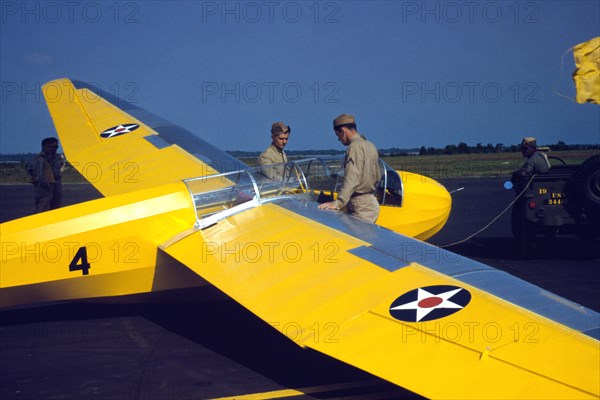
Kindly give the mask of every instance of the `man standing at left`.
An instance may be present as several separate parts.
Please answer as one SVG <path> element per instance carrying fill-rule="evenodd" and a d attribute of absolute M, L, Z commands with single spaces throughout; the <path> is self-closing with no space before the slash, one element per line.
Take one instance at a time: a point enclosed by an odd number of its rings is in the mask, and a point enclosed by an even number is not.
<path fill-rule="evenodd" d="M 36 213 L 47 211 L 53 209 L 59 208 L 62 203 L 62 188 L 61 171 L 64 166 L 64 160 L 61 155 L 57 154 L 58 146 L 58 139 L 51 137 L 41 140 L 42 150 L 30 163 L 29 169 L 34 187 L 36 209 Z"/>

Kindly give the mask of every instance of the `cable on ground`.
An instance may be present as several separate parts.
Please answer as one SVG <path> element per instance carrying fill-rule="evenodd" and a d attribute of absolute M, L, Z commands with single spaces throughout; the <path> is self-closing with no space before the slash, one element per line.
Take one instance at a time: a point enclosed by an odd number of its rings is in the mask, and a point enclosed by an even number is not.
<path fill-rule="evenodd" d="M 529 180 L 522 191 L 511 201 L 507 207 L 490 222 L 481 229 L 466 238 L 459 241 L 448 244 L 440 245 L 439 248 L 444 248 L 454 246 L 465 242 L 482 232 L 488 228 L 504 214 L 507 210 L 511 208 L 514 204 L 523 194 L 528 187 L 531 182 L 536 175 L 537 174 L 533 174 Z"/>

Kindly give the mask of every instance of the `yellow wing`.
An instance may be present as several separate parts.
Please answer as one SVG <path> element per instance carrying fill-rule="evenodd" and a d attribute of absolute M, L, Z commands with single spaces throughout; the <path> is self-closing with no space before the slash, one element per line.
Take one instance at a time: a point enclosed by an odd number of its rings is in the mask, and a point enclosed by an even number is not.
<path fill-rule="evenodd" d="M 84 82 L 59 79 L 44 84 L 43 91 L 47 105 L 69 162 L 105 196 L 154 187 L 184 179 L 240 169 L 244 167 L 243 163 L 184 129 Z"/>
<path fill-rule="evenodd" d="M 482 399 L 486 398 L 569 399 L 598 398 L 600 382 L 599 314 L 568 301 L 493 268 L 373 225 L 363 223 L 345 215 L 334 215 L 318 210 L 313 203 L 289 199 L 256 208 L 223 220 L 162 249 L 233 298 L 301 346 L 313 348 L 429 398 Z"/>

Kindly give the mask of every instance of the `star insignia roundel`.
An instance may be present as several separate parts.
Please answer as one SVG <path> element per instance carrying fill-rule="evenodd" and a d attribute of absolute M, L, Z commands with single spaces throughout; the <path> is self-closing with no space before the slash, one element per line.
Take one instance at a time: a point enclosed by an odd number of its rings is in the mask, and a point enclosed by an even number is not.
<path fill-rule="evenodd" d="M 115 136 L 121 135 L 135 130 L 140 127 L 139 126 L 138 124 L 122 124 L 115 126 L 105 130 L 99 135 L 103 138 L 111 138 Z"/>
<path fill-rule="evenodd" d="M 467 306 L 471 299 L 471 293 L 463 288 L 455 286 L 445 285 L 437 285 L 425 287 L 415 289 L 400 296 L 391 305 L 389 311 L 391 316 L 399 320 L 409 322 L 421 322 L 444 318 L 457 312 Z"/>

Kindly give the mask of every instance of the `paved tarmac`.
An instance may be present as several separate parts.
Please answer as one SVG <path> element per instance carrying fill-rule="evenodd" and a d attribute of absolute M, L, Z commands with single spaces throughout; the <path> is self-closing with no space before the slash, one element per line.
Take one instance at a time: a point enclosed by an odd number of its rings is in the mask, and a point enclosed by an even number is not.
<path fill-rule="evenodd" d="M 178 399 L 243 398 L 242 395 L 262 394 L 251 398 L 330 399 L 417 399 L 421 397 L 319 353 L 302 349 L 216 290 L 208 288 L 188 291 L 175 298 L 165 298 L 160 301 L 121 304 L 78 302 L 0 312 L 0 399 L 42 400 L 47 399 Z M 540 242 L 540 255 L 530 260 L 518 260 L 514 257 L 508 211 L 490 227 L 466 242 L 448 248 L 453 251 L 503 270 L 600 312 L 600 241 L 586 244 L 573 237 L 558 237 L 551 242 Z M 459 241 L 484 227 L 510 203 L 514 194 L 504 189 L 500 179 L 443 180 L 449 191 L 465 188 L 453 193 L 453 211 L 444 229 L 429 241 L 437 246 Z M 31 185 L 0 185 L 0 222 L 33 213 Z M 66 185 L 64 197 L 68 204 L 98 198 L 99 194 L 90 185 Z"/>

